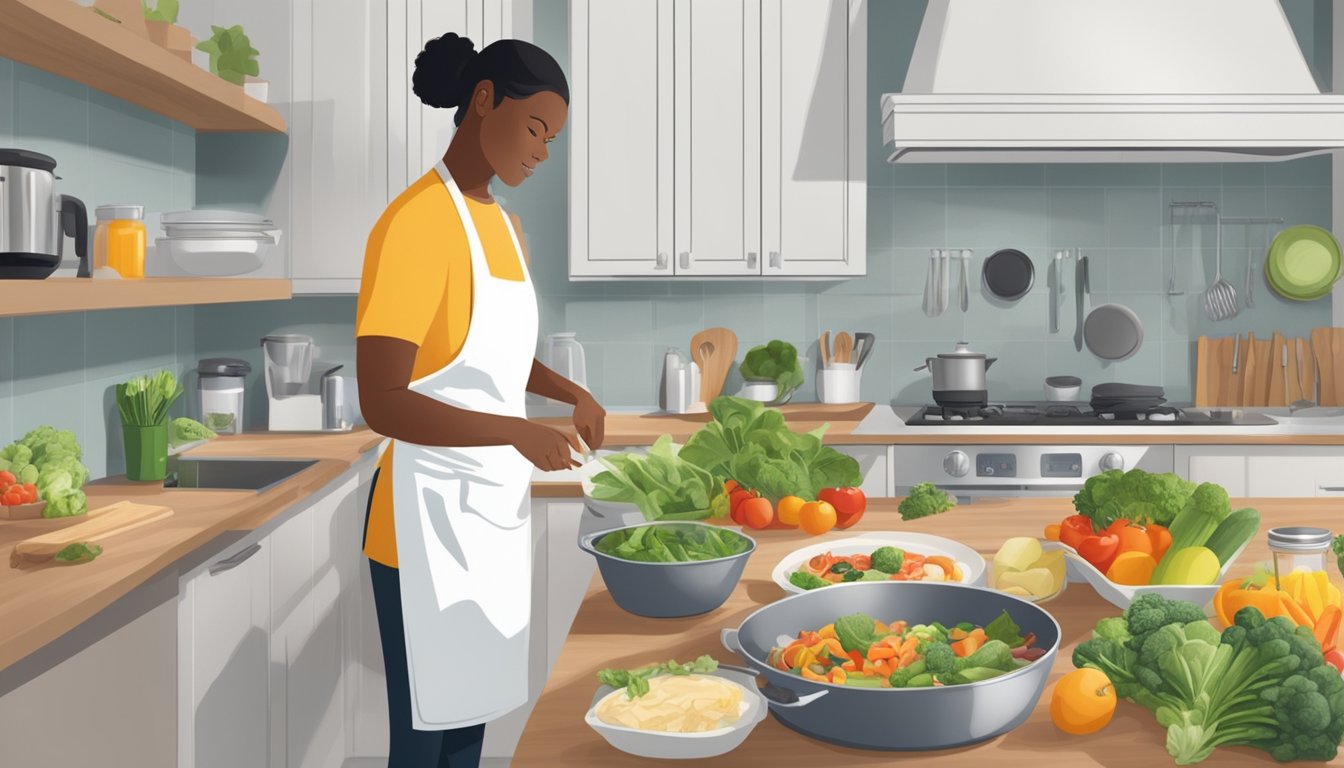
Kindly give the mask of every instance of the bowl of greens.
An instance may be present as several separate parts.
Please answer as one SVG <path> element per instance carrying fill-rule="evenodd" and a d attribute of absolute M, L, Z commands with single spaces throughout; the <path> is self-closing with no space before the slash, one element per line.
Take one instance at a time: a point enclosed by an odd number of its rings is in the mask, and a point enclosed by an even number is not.
<path fill-rule="evenodd" d="M 796 347 L 782 340 L 772 340 L 767 344 L 754 347 L 746 353 L 738 370 L 746 384 L 744 396 L 754 399 L 760 399 L 773 404 L 787 403 L 792 395 L 804 382 L 804 366 L 798 355 Z M 773 392 L 762 385 L 774 384 Z"/>
<path fill-rule="evenodd" d="M 616 604 L 631 614 L 654 618 L 675 618 L 699 615 L 716 609 L 724 603 L 739 581 L 748 559 L 756 547 L 755 541 L 744 534 L 721 526 L 689 521 L 657 521 L 587 534 L 579 539 L 579 547 L 595 557 L 604 581 Z"/>

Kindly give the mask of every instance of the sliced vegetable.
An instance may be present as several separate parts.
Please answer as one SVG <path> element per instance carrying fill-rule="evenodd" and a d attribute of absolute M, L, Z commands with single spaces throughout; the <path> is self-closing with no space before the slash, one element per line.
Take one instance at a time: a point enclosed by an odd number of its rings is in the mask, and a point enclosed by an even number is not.
<path fill-rule="evenodd" d="M 1239 550 L 1255 537 L 1260 527 L 1260 515 L 1255 509 L 1245 508 L 1230 513 L 1217 527 L 1204 545 L 1214 553 L 1222 564 L 1227 564 Z"/>

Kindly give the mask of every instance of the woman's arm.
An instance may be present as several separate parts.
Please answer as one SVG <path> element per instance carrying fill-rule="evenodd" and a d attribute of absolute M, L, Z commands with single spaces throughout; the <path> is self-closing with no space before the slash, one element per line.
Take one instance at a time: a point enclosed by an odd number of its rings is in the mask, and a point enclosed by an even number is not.
<path fill-rule="evenodd" d="M 558 431 L 522 418 L 477 412 L 448 405 L 410 390 L 409 386 L 418 347 L 410 342 L 390 337 L 362 336 L 357 339 L 357 376 L 361 412 L 366 422 L 375 432 L 394 439 L 422 445 L 467 447 L 513 445 L 539 468 L 550 471 L 579 466 L 570 451 L 580 449 L 569 437 Z"/>
<path fill-rule="evenodd" d="M 545 366 L 538 360 L 534 360 L 526 391 L 539 395 L 570 404 L 577 404 L 583 396 L 588 396 L 588 392 L 577 384 Z"/>

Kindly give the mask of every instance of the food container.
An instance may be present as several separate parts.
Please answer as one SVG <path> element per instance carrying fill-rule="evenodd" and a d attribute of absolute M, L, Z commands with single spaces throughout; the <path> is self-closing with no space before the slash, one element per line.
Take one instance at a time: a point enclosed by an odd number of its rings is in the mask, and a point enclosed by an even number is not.
<path fill-rule="evenodd" d="M 833 404 L 851 404 L 860 402 L 861 372 L 854 363 L 834 363 L 818 372 L 817 389 L 819 399 L 822 403 Z"/>
<path fill-rule="evenodd" d="M 741 657 L 776 687 L 794 692 L 800 699 L 819 692 L 823 695 L 801 706 L 769 705 L 777 720 L 789 728 L 811 738 L 848 748 L 880 750 L 926 750 L 951 748 L 977 743 L 1011 731 L 1029 718 L 1043 692 L 1062 639 L 1059 626 L 1047 611 L 1025 600 L 982 588 L 950 583 L 870 582 L 850 585 L 843 589 L 822 589 L 781 599 L 754 612 L 736 629 L 723 630 L 722 645 Z M 964 685 L 908 689 L 863 688 L 808 680 L 771 667 L 765 659 L 780 636 L 795 637 L 799 631 L 824 626 L 843 616 L 859 612 L 887 621 L 901 619 L 913 623 L 939 622 L 948 625 L 966 621 L 985 626 L 1006 610 L 1023 634 L 1033 633 L 1046 654 L 1029 665 L 999 677 Z"/>
<path fill-rule="evenodd" d="M 201 360 L 197 368 L 201 421 L 206 427 L 219 434 L 241 434 L 243 427 L 245 384 L 245 377 L 251 370 L 250 364 L 243 360 L 231 358 L 210 358 Z"/>
<path fill-rule="evenodd" d="M 755 680 L 751 675 L 731 670 L 719 669 L 711 674 L 744 687 L 743 700 L 747 707 L 738 720 L 730 726 L 710 731 L 694 733 L 674 733 L 642 730 L 607 724 L 596 717 L 595 711 L 601 700 L 618 691 L 605 685 L 599 688 L 585 717 L 585 722 L 615 748 L 636 756 L 659 759 L 706 759 L 724 754 L 740 746 L 755 727 L 766 718 L 768 710 L 765 699 L 756 687 Z"/>
<path fill-rule="evenodd" d="M 1056 402 L 1074 402 L 1079 400 L 1081 392 L 1081 379 L 1073 376 L 1053 376 L 1045 379 L 1044 388 L 1045 401 Z"/>
<path fill-rule="evenodd" d="M 789 575 L 797 571 L 814 556 L 828 552 L 838 556 L 870 554 L 879 547 L 891 546 L 925 555 L 943 555 L 955 561 L 962 572 L 962 583 L 982 587 L 986 582 L 986 563 L 983 557 L 973 549 L 953 540 L 929 534 L 913 532 L 871 532 L 844 539 L 830 540 L 800 548 L 784 556 L 772 572 L 771 579 L 784 591 L 791 594 L 804 594 L 810 591 L 796 586 L 789 581 Z M 853 583 L 833 585 L 848 587 Z"/>
<path fill-rule="evenodd" d="M 1333 538 L 1331 531 L 1323 528 L 1293 526 L 1274 528 L 1268 531 L 1268 542 L 1273 558 L 1275 582 L 1282 583 L 1282 577 L 1296 571 L 1325 572 L 1327 564 L 1326 554 L 1330 551 Z"/>
<path fill-rule="evenodd" d="M 145 271 L 146 231 L 143 205 L 105 205 L 95 208 L 97 221 L 95 229 L 92 262 L 92 269 L 111 268 L 123 278 L 143 278 Z"/>
<path fill-rule="evenodd" d="M 267 235 L 250 238 L 157 238 L 156 245 L 159 253 L 172 262 L 177 268 L 190 275 L 215 277 L 239 275 L 254 271 L 262 266 L 267 252 L 277 241 L 274 237 Z"/>
<path fill-rule="evenodd" d="M 719 531 L 723 527 L 690 521 L 653 521 L 582 535 L 579 540 L 579 547 L 595 557 L 604 581 L 616 604 L 631 614 L 653 618 L 676 618 L 700 615 L 716 609 L 725 602 L 739 581 L 748 559 L 756 547 L 755 540 L 738 531 L 733 531 L 748 541 L 748 548 L 741 553 L 712 560 L 668 563 L 631 561 L 605 554 L 596 548 L 596 543 L 603 537 L 620 530 L 645 526 L 668 526 L 699 527 Z"/>

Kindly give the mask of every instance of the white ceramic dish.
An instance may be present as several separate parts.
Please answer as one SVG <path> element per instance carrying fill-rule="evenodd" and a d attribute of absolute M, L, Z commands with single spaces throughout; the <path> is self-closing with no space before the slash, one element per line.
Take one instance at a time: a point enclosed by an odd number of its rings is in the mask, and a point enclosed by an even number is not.
<path fill-rule="evenodd" d="M 659 759 L 705 759 L 725 754 L 740 746 L 755 727 L 766 718 L 768 708 L 765 697 L 757 690 L 753 676 L 719 668 L 712 675 L 725 679 L 743 688 L 742 713 L 738 720 L 730 726 L 709 731 L 694 733 L 674 733 L 642 730 L 610 725 L 597 718 L 595 711 L 599 703 L 609 695 L 626 695 L 605 685 L 599 688 L 584 718 L 586 723 L 616 749 L 636 756 Z"/>
<path fill-rule="evenodd" d="M 216 209 L 202 209 L 196 210 L 166 212 L 161 215 L 161 223 L 166 224 L 187 224 L 191 225 L 220 224 L 235 225 L 243 222 L 249 227 L 255 224 L 266 224 L 273 227 L 272 222 L 259 214 L 247 212 Z"/>
<path fill-rule="evenodd" d="M 1144 594 L 1157 593 L 1169 599 L 1187 601 L 1207 609 L 1230 567 L 1245 549 L 1246 543 L 1221 567 L 1217 581 L 1211 585 L 1147 585 L 1131 586 L 1118 584 L 1110 580 L 1094 566 L 1078 555 L 1074 549 L 1061 543 L 1042 541 L 1043 549 L 1048 545 L 1065 551 L 1068 580 L 1089 583 L 1101 597 L 1119 608 L 1127 608 L 1133 600 Z"/>
<path fill-rule="evenodd" d="M 181 225 L 167 225 L 163 227 L 165 237 L 177 239 L 258 239 L 273 240 L 277 239 L 274 228 L 266 229 L 252 229 L 241 225 L 232 229 L 227 229 L 219 227 L 209 228 L 198 228 Z"/>
<path fill-rule="evenodd" d="M 778 396 L 778 388 L 777 384 L 770 382 L 748 381 L 743 386 L 737 396 L 744 398 L 766 403 L 774 401 Z"/>
<path fill-rule="evenodd" d="M 156 240 L 157 252 L 169 259 L 180 269 L 189 274 L 201 276 L 228 276 L 245 274 L 261 267 L 271 246 L 271 241 L 256 239 L 188 239 L 160 238 Z"/>
<path fill-rule="evenodd" d="M 911 532 L 869 532 L 848 538 L 825 541 L 798 549 L 783 557 L 771 574 L 773 581 L 789 594 L 803 594 L 809 591 L 793 585 L 789 580 L 789 575 L 797 571 L 812 557 L 829 552 L 838 556 L 870 553 L 881 546 L 891 546 L 925 555 L 940 555 L 952 558 L 964 574 L 962 583 L 974 586 L 984 586 L 986 579 L 986 564 L 984 558 L 972 548 L 953 540 L 928 534 Z"/>

